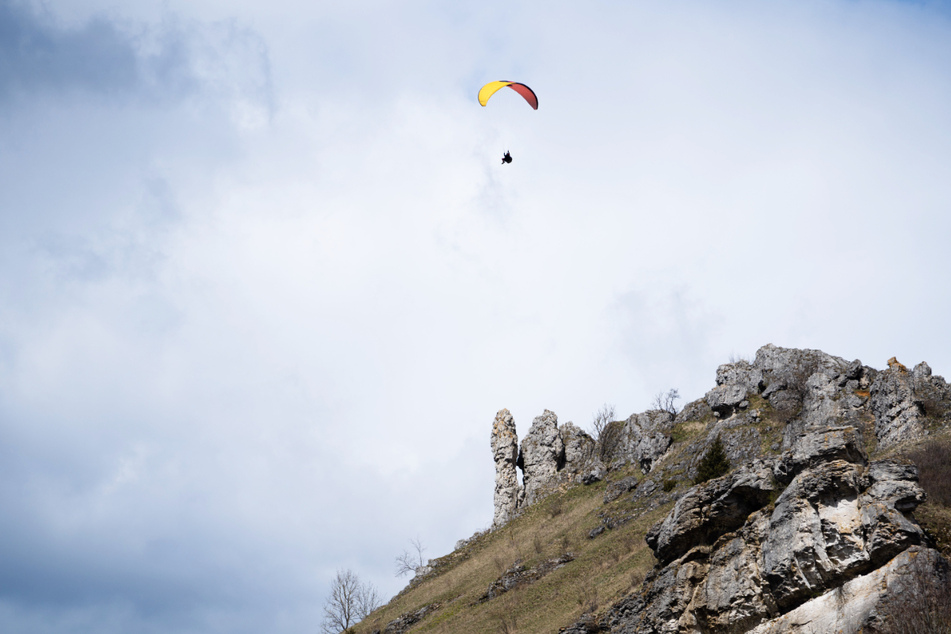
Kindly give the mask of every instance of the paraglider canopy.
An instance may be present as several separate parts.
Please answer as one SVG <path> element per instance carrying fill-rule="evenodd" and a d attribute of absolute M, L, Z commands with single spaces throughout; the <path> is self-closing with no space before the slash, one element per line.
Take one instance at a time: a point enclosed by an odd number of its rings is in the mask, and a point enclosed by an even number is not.
<path fill-rule="evenodd" d="M 490 97 L 502 88 L 508 87 L 514 90 L 524 98 L 534 110 L 538 110 L 538 99 L 534 92 L 527 85 L 520 83 L 508 81 L 494 81 L 488 83 L 481 88 L 478 95 L 479 102 L 482 106 L 486 106 Z"/>

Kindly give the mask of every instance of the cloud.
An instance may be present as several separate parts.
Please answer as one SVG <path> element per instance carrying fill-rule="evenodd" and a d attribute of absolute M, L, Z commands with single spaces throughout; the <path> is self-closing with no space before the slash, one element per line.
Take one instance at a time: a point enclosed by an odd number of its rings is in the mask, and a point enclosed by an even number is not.
<path fill-rule="evenodd" d="M 415 2 L 298 6 L 293 2 L 220 4 L 196 0 L 142 17 L 118 17 L 91 0 L 73 17 L 7 2 L 3 23 L 19 44 L 3 68 L 0 169 L 0 489 L 8 509 L 0 523 L 0 629 L 7 631 L 300 632 L 317 626 L 321 600 L 336 569 L 348 567 L 394 593 L 393 559 L 418 534 L 436 557 L 491 520 L 492 465 L 487 435 L 496 410 L 510 408 L 522 434 L 545 407 L 583 426 L 606 400 L 623 416 L 646 408 L 656 391 L 676 387 L 686 400 L 700 397 L 730 353 L 751 354 L 765 342 L 816 347 L 875 365 L 894 354 L 927 359 L 939 374 L 951 358 L 938 336 L 950 302 L 944 285 L 948 148 L 947 24 L 924 8 L 882 3 L 590 5 Z M 524 79 L 541 95 L 539 111 L 503 99 L 482 110 L 473 100 L 479 82 L 503 77 Z M 516 157 L 511 166 L 498 165 L 505 148 Z"/>
<path fill-rule="evenodd" d="M 161 24 L 153 26 L 123 21 L 98 13 L 79 25 L 62 25 L 47 8 L 40 9 L 26 0 L 3 0 L 0 5 L 0 105 L 10 106 L 37 95 L 56 96 L 63 98 L 92 97 L 103 99 L 133 99 L 158 105 L 175 103 L 197 93 L 232 99 L 240 97 L 246 118 L 254 119 L 268 114 L 273 106 L 269 65 L 266 47 L 254 32 L 228 20 L 212 25 L 183 21 L 173 14 L 167 14 Z"/>
<path fill-rule="evenodd" d="M 49 18 L 38 15 L 28 3 L 11 0 L 4 0 L 0 5 L 0 69 L 0 95 L 10 96 L 18 92 L 48 89 L 61 90 L 83 89 L 96 92 L 109 93 L 127 91 L 133 88 L 138 80 L 138 59 L 130 39 L 121 33 L 110 23 L 101 19 L 93 20 L 80 29 L 62 29 L 55 26 Z"/>

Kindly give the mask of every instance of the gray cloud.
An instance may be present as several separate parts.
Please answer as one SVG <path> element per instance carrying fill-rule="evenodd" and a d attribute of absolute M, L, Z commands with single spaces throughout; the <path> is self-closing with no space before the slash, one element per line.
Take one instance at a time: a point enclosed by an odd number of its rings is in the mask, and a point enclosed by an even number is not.
<path fill-rule="evenodd" d="M 118 31 L 114 25 L 103 19 L 95 19 L 78 29 L 58 28 L 48 15 L 40 16 L 29 4 L 15 0 L 3 0 L 0 4 L 0 95 L 10 96 L 18 92 L 48 89 L 60 91 L 81 89 L 95 92 L 112 93 L 133 90 L 138 82 L 138 57 L 129 37 Z"/>
<path fill-rule="evenodd" d="M 101 14 L 94 15 L 80 25 L 61 25 L 48 9 L 36 7 L 26 0 L 1 0 L 0 5 L 0 103 L 41 95 L 66 97 L 131 98 L 156 105 L 171 104 L 197 93 L 232 98 L 239 95 L 251 99 L 269 109 L 274 107 L 267 50 L 258 34 L 231 21 L 208 24 L 184 21 L 169 13 L 159 25 L 148 25 L 119 21 Z"/>

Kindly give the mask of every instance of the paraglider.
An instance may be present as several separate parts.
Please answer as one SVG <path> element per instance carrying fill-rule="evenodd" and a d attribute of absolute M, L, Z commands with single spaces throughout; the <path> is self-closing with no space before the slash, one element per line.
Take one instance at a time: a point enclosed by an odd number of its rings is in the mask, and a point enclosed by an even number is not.
<path fill-rule="evenodd" d="M 494 81 L 486 84 L 479 90 L 478 97 L 479 102 L 484 108 L 487 104 L 489 99 L 498 91 L 506 87 L 510 88 L 522 96 L 525 100 L 534 110 L 538 110 L 538 99 L 533 90 L 526 85 L 521 83 L 508 81 Z M 509 151 L 506 151 L 502 158 L 502 164 L 511 164 L 513 159 Z"/>
<path fill-rule="evenodd" d="M 480 103 L 483 107 L 487 105 L 489 98 L 502 88 L 509 87 L 523 97 L 533 109 L 538 110 L 538 99 L 533 90 L 526 85 L 521 83 L 508 81 L 494 81 L 486 84 L 479 90 L 478 98 Z"/>

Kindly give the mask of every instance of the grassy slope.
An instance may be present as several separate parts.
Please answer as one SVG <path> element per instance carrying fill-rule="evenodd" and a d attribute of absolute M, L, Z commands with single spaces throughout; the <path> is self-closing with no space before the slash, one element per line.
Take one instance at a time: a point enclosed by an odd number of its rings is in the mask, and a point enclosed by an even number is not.
<path fill-rule="evenodd" d="M 483 535 L 464 548 L 434 561 L 435 572 L 404 590 L 354 629 L 355 634 L 367 634 L 384 628 L 391 621 L 435 602 L 441 606 L 413 627 L 413 633 L 550 633 L 576 622 L 584 612 L 601 612 L 640 585 L 643 578 L 656 562 L 644 539 L 648 530 L 668 513 L 673 503 L 646 512 L 626 495 L 608 504 L 603 503 L 606 481 L 588 486 L 564 486 L 498 530 Z M 705 404 L 698 419 L 676 425 L 673 431 L 674 444 L 652 473 L 654 480 L 684 490 L 693 484 L 685 474 L 686 464 L 705 447 L 705 439 L 716 421 Z M 573 553 L 575 560 L 530 585 L 520 587 L 484 603 L 476 603 L 492 583 L 517 561 L 529 568 L 567 552 Z M 774 419 L 772 409 L 760 398 L 754 404 L 765 413 L 765 420 L 754 425 L 764 449 L 780 439 L 782 424 Z M 633 519 L 590 540 L 588 533 L 601 524 L 600 515 Z M 608 475 L 610 482 L 641 473 L 631 465 Z M 743 433 L 743 427 L 729 433 Z"/>
<path fill-rule="evenodd" d="M 483 535 L 462 549 L 435 561 L 435 572 L 421 582 L 404 590 L 387 605 L 375 612 L 354 630 L 359 634 L 381 630 L 388 622 L 433 602 L 441 603 L 441 607 L 414 627 L 412 632 L 471 633 L 516 631 L 520 633 L 553 632 L 577 620 L 584 610 L 605 607 L 637 586 L 656 561 L 643 540 L 647 530 L 669 511 L 669 506 L 657 509 L 595 539 L 588 539 L 588 533 L 599 524 L 598 514 L 603 508 L 604 482 L 589 486 L 576 486 L 557 491 L 499 530 Z M 576 559 L 532 584 L 519 587 L 485 603 L 477 603 L 490 584 L 517 561 L 529 568 L 566 552 L 572 553 Z M 621 510 L 627 502 L 622 499 L 608 506 Z"/>

